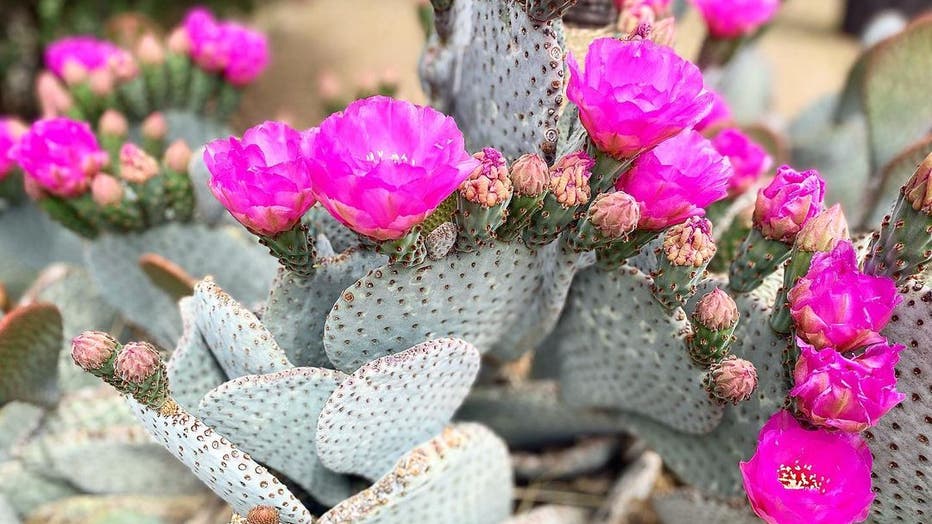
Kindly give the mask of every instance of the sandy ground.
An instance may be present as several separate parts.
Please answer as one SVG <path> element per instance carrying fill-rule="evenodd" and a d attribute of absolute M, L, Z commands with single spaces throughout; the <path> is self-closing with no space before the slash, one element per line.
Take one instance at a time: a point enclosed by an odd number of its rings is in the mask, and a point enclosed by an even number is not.
<path fill-rule="evenodd" d="M 256 14 L 256 23 L 269 32 L 274 56 L 270 70 L 247 94 L 238 124 L 245 126 L 270 118 L 287 118 L 300 127 L 315 124 L 324 116 L 318 94 L 318 75 L 331 70 L 346 90 L 387 73 L 397 76 L 401 86 L 400 96 L 415 101 L 424 101 L 417 77 L 417 64 L 424 38 L 416 17 L 415 0 L 283 0 L 261 8 Z M 775 113 L 787 120 L 812 100 L 841 86 L 848 69 L 858 53 L 858 42 L 835 31 L 841 16 L 841 0 L 794 0 L 787 2 L 775 23 L 761 40 L 760 45 L 775 69 L 776 85 Z M 679 24 L 677 49 L 685 56 L 694 56 L 704 35 L 701 21 L 692 10 Z"/>

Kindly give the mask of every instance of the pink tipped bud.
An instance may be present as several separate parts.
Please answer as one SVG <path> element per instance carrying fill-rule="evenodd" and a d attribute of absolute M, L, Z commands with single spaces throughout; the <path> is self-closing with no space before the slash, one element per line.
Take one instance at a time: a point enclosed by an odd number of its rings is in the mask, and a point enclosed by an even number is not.
<path fill-rule="evenodd" d="M 932 183 L 930 183 L 930 177 L 932 177 L 932 153 L 920 164 L 917 170 L 904 187 L 903 192 L 907 201 L 916 210 L 928 215 L 932 215 Z"/>
<path fill-rule="evenodd" d="M 143 137 L 153 140 L 162 140 L 168 134 L 168 124 L 164 116 L 161 112 L 154 112 L 147 117 L 142 123 L 141 130 Z"/>
<path fill-rule="evenodd" d="M 580 150 L 566 155 L 558 160 L 550 170 L 550 190 L 563 207 L 568 208 L 588 203 L 591 193 L 591 189 L 589 185 L 589 179 L 592 175 L 591 170 L 595 162 L 585 151 Z"/>
<path fill-rule="evenodd" d="M 145 34 L 140 40 L 136 48 L 136 53 L 141 63 L 148 65 L 161 65 L 165 60 L 165 49 L 159 40 L 153 34 Z"/>
<path fill-rule="evenodd" d="M 756 388 L 758 383 L 757 371 L 753 363 L 733 356 L 727 356 L 721 361 L 713 364 L 705 380 L 705 386 L 712 396 L 722 401 L 736 404 L 749 399 Z"/>
<path fill-rule="evenodd" d="M 739 317 L 739 313 L 735 301 L 725 292 L 717 288 L 702 297 L 699 301 L 696 308 L 696 316 L 701 324 L 713 330 L 721 330 L 730 328 L 737 324 Z"/>
<path fill-rule="evenodd" d="M 372 71 L 363 71 L 357 78 L 357 88 L 360 92 L 367 93 L 375 93 L 378 88 L 378 79 L 376 73 Z"/>
<path fill-rule="evenodd" d="M 114 366 L 115 375 L 122 380 L 131 384 L 140 384 L 159 370 L 161 366 L 161 359 L 155 347 L 147 342 L 132 342 L 125 345 L 122 350 L 117 356 Z"/>
<path fill-rule="evenodd" d="M 9 118 L 4 121 L 6 126 L 6 132 L 13 140 L 17 140 L 28 131 L 29 127 L 23 122 L 17 118 Z"/>
<path fill-rule="evenodd" d="M 99 121 L 99 132 L 103 135 L 118 137 L 125 137 L 128 132 L 128 121 L 122 113 L 112 109 L 107 109 L 102 115 Z"/>
<path fill-rule="evenodd" d="M 68 60 L 65 64 L 62 71 L 62 77 L 68 85 L 76 85 L 81 84 L 87 81 L 89 76 L 88 70 L 80 62 L 73 60 Z"/>
<path fill-rule="evenodd" d="M 167 44 L 169 51 L 172 53 L 180 55 L 187 55 L 191 48 L 191 42 L 187 31 L 182 27 L 178 27 L 172 31 L 168 39 Z"/>
<path fill-rule="evenodd" d="M 130 80 L 136 77 L 139 71 L 138 65 L 132 55 L 127 52 L 121 52 L 110 56 L 108 65 L 114 77 L 121 82 Z"/>
<path fill-rule="evenodd" d="M 524 196 L 536 196 L 544 192 L 548 187 L 550 176 L 548 167 L 542 156 L 535 154 L 525 154 L 518 158 L 511 166 L 511 178 L 515 193 Z"/>
<path fill-rule="evenodd" d="M 100 206 L 108 206 L 117 204 L 122 201 L 124 194 L 123 186 L 119 180 L 112 176 L 104 173 L 99 173 L 93 179 L 91 183 L 91 192 L 93 201 Z"/>
<path fill-rule="evenodd" d="M 459 191 L 463 198 L 486 207 L 492 207 L 508 201 L 512 194 L 512 184 L 508 174 L 508 166 L 502 154 L 493 148 L 485 148 L 472 156 L 481 162 L 460 186 Z"/>
<path fill-rule="evenodd" d="M 114 75 L 109 71 L 105 69 L 99 69 L 90 73 L 89 84 L 92 92 L 99 96 L 106 96 L 112 93 L 114 89 Z"/>
<path fill-rule="evenodd" d="M 796 246 L 801 250 L 808 252 L 828 252 L 833 250 L 839 241 L 849 239 L 848 225 L 840 204 L 835 205 L 821 212 L 806 223 L 797 235 Z"/>
<path fill-rule="evenodd" d="M 636 229 L 640 218 L 640 208 L 636 200 L 630 195 L 621 191 L 617 191 L 610 193 L 598 195 L 589 209 L 591 223 L 606 237 L 613 239 L 621 239 L 625 238 Z"/>
<path fill-rule="evenodd" d="M 120 154 L 120 175 L 123 179 L 133 183 L 143 183 L 159 174 L 159 167 L 157 161 L 146 153 L 136 145 L 131 143 L 126 143 L 121 147 Z"/>
<path fill-rule="evenodd" d="M 182 173 L 187 172 L 188 166 L 193 153 L 184 140 L 178 140 L 169 145 L 164 156 L 164 161 L 169 169 L 177 173 Z"/>
<path fill-rule="evenodd" d="M 61 115 L 73 107 L 73 100 L 71 96 L 53 74 L 47 71 L 41 73 L 37 76 L 36 85 L 37 96 L 44 117 L 49 118 Z"/>
<path fill-rule="evenodd" d="M 253 508 L 248 512 L 246 520 L 247 524 L 280 524 L 279 512 L 274 508 L 269 506 L 258 506 Z"/>
<path fill-rule="evenodd" d="M 325 100 L 332 100 L 340 97 L 341 91 L 341 86 L 338 78 L 331 70 L 325 70 L 319 74 L 317 81 L 318 95 Z"/>
<path fill-rule="evenodd" d="M 686 266 L 701 267 L 707 264 L 716 253 L 716 247 L 711 233 L 712 225 L 709 220 L 699 217 L 690 217 L 687 221 L 669 228 L 664 235 L 662 250 L 670 263 L 677 266 Z"/>
<path fill-rule="evenodd" d="M 36 180 L 30 177 L 23 177 L 23 184 L 24 192 L 34 201 L 38 201 L 47 196 L 47 194 Z"/>
<path fill-rule="evenodd" d="M 108 362 L 119 346 L 118 342 L 111 336 L 107 333 L 96 331 L 85 331 L 72 340 L 72 357 L 75 363 L 84 370 L 91 371 L 96 370 Z"/>

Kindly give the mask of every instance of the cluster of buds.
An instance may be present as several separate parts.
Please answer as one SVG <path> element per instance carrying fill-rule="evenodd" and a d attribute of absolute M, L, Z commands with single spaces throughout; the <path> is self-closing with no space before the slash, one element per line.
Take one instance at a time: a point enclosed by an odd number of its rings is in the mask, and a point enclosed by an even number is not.
<path fill-rule="evenodd" d="M 513 195 L 513 186 L 506 161 L 500 152 L 492 148 L 486 148 L 472 156 L 480 163 L 459 186 L 456 213 L 456 221 L 460 225 L 457 249 L 461 251 L 473 251 L 495 238 L 495 231 L 506 221 L 507 209 Z"/>
<path fill-rule="evenodd" d="M 523 235 L 524 242 L 531 247 L 549 244 L 577 218 L 577 213 L 587 205 L 592 194 L 589 183 L 595 161 L 584 151 L 579 151 L 565 155 L 556 161 L 549 171 L 549 178 L 541 209 L 531 219 L 531 223 Z"/>

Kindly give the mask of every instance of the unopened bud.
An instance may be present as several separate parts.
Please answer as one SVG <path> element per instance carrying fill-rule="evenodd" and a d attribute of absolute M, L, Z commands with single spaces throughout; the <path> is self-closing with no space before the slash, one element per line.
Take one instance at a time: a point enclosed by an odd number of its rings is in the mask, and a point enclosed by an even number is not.
<path fill-rule="evenodd" d="M 113 109 L 107 109 L 101 116 L 99 123 L 100 134 L 117 137 L 123 137 L 127 135 L 129 126 L 127 120 L 123 114 Z"/>
<path fill-rule="evenodd" d="M 139 71 L 138 65 L 132 55 L 127 52 L 113 54 L 109 59 L 109 67 L 116 79 L 120 81 L 126 81 L 136 77 Z"/>
<path fill-rule="evenodd" d="M 132 342 L 125 345 L 117 356 L 114 366 L 114 370 L 117 377 L 130 384 L 141 384 L 159 370 L 162 365 L 161 358 L 153 345 L 146 342 Z"/>
<path fill-rule="evenodd" d="M 28 131 L 29 127 L 16 117 L 5 119 L 6 132 L 12 139 L 17 140 Z"/>
<path fill-rule="evenodd" d="M 168 134 L 168 124 L 164 116 L 161 112 L 154 112 L 147 117 L 143 122 L 141 128 L 142 136 L 151 140 L 162 140 Z"/>
<path fill-rule="evenodd" d="M 170 52 L 180 55 L 187 55 L 191 47 L 191 42 L 187 32 L 183 27 L 178 27 L 171 32 L 167 41 L 167 45 Z"/>
<path fill-rule="evenodd" d="M 621 190 L 603 194 L 597 196 L 589 209 L 590 216 L 589 221 L 606 237 L 612 239 L 623 239 L 635 230 L 640 219 L 640 208 L 635 198 Z"/>
<path fill-rule="evenodd" d="M 136 47 L 136 53 L 141 63 L 148 65 L 161 65 L 165 60 L 165 50 L 162 44 L 154 35 L 150 33 L 143 36 L 140 40 Z"/>
<path fill-rule="evenodd" d="M 251 509 L 248 513 L 246 519 L 247 524 L 280 524 L 279 512 L 274 508 L 270 506 L 258 506 Z"/>
<path fill-rule="evenodd" d="M 930 177 L 932 177 L 932 154 L 929 154 L 903 188 L 903 192 L 907 201 L 911 205 L 913 209 L 928 215 L 932 215 L 932 183 L 930 183 Z"/>
<path fill-rule="evenodd" d="M 665 232 L 662 249 L 668 261 L 675 266 L 686 266 L 701 267 L 706 265 L 716 253 L 716 247 L 711 233 L 712 225 L 709 220 L 699 217 L 691 217 L 684 222 L 671 227 Z"/>
<path fill-rule="evenodd" d="M 183 173 L 187 172 L 188 166 L 192 156 L 192 152 L 184 140 L 179 139 L 169 145 L 164 156 L 164 160 L 168 168 L 173 171 L 179 173 Z"/>
<path fill-rule="evenodd" d="M 112 93 L 114 89 L 114 77 L 112 73 L 106 69 L 99 69 L 90 73 L 89 82 L 91 90 L 95 95 L 102 96 L 106 96 Z"/>
<path fill-rule="evenodd" d="M 473 155 L 481 163 L 460 186 L 459 190 L 462 197 L 471 202 L 479 204 L 485 207 L 492 207 L 505 203 L 512 197 L 512 183 L 508 176 L 508 167 L 504 158 L 495 148 L 485 148 Z"/>
<path fill-rule="evenodd" d="M 566 155 L 558 160 L 550 170 L 550 190 L 559 204 L 566 208 L 578 206 L 588 202 L 591 194 L 589 183 L 592 168 L 595 162 L 585 151 L 581 150 Z"/>
<path fill-rule="evenodd" d="M 67 60 L 62 69 L 62 77 L 67 84 L 71 86 L 81 84 L 87 81 L 89 76 L 88 70 L 80 63 L 74 60 Z"/>
<path fill-rule="evenodd" d="M 70 110 L 74 103 L 72 98 L 55 76 L 50 72 L 41 72 L 37 77 L 36 84 L 37 97 L 44 117 L 53 117 L 58 116 Z"/>
<path fill-rule="evenodd" d="M 100 173 L 93 177 L 91 185 L 91 192 L 93 201 L 100 206 L 109 206 L 119 204 L 123 199 L 124 193 L 122 183 L 114 177 L 104 173 Z"/>
<path fill-rule="evenodd" d="M 537 154 L 525 154 L 518 158 L 511 166 L 511 178 L 514 188 L 516 194 L 524 196 L 536 196 L 544 192 L 547 188 L 550 176 L 548 166 L 542 157 Z"/>
<path fill-rule="evenodd" d="M 796 245 L 799 250 L 810 252 L 831 252 L 839 241 L 849 239 L 848 225 L 840 204 L 836 204 L 831 207 L 822 211 L 806 223 L 800 231 L 796 239 Z"/>
<path fill-rule="evenodd" d="M 756 388 L 758 383 L 757 370 L 752 362 L 732 356 L 728 356 L 719 362 L 713 364 L 703 383 L 706 389 L 712 397 L 724 402 L 735 404 L 749 399 Z"/>
<path fill-rule="evenodd" d="M 739 313 L 735 301 L 725 292 L 717 288 L 702 297 L 699 301 L 696 308 L 696 317 L 699 322 L 710 329 L 717 330 L 727 329 L 736 325 L 739 318 Z"/>
<path fill-rule="evenodd" d="M 333 71 L 325 70 L 320 73 L 317 78 L 318 96 L 324 100 L 332 100 L 340 97 L 341 93 L 341 87 L 340 82 L 337 76 Z"/>
<path fill-rule="evenodd" d="M 139 147 L 131 143 L 126 143 L 121 147 L 120 154 L 120 175 L 123 179 L 133 183 L 143 183 L 159 174 L 159 167 L 157 161 L 146 153 Z"/>
<path fill-rule="evenodd" d="M 78 366 L 87 371 L 91 371 L 99 369 L 110 360 L 118 348 L 119 344 L 113 337 L 106 333 L 97 331 L 85 331 L 72 340 L 72 349 L 71 354 L 74 361 Z"/>

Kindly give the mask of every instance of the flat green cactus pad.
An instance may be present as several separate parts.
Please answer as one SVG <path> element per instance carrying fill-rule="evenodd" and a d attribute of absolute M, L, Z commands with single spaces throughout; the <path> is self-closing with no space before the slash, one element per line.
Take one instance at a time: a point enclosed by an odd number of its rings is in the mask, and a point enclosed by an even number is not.
<path fill-rule="evenodd" d="M 561 506 L 548 505 L 538 507 L 528 512 L 513 517 L 507 520 L 504 524 L 585 524 L 589 522 L 588 517 L 588 513 L 585 509 L 568 506 Z"/>
<path fill-rule="evenodd" d="M 173 397 L 182 407 L 189 411 L 196 411 L 201 400 L 205 394 L 227 380 L 226 374 L 214 356 L 197 325 L 194 297 L 186 297 L 178 302 L 183 325 L 183 333 L 167 365 L 170 386 Z"/>
<path fill-rule="evenodd" d="M 57 401 L 60 392 L 57 381 L 58 375 L 58 356 L 62 346 L 62 318 L 56 307 L 50 304 L 37 303 L 15 309 L 0 320 L 0 406 L 14 400 L 18 400 L 43 405 L 50 405 Z"/>
<path fill-rule="evenodd" d="M 511 508 L 512 481 L 507 449 L 502 441 L 489 430 L 478 424 L 464 423 L 445 428 L 439 436 L 415 448 L 398 460 L 393 470 L 377 481 L 373 486 L 337 505 L 320 518 L 319 524 L 382 524 L 411 523 L 486 524 L 502 522 L 509 516 Z"/>
<path fill-rule="evenodd" d="M 232 507 L 234 511 L 244 514 L 257 505 L 268 505 L 277 508 L 283 524 L 312 524 L 313 518 L 309 512 L 277 478 L 224 437 L 192 415 L 183 411 L 173 415 L 163 415 L 131 399 L 127 399 L 131 409 L 148 432 L 201 480 L 205 484 Z"/>
<path fill-rule="evenodd" d="M 212 280 L 208 279 L 197 283 L 193 300 L 195 320 L 198 329 L 220 366 L 231 379 L 247 375 L 262 374 L 286 370 L 294 367 L 270 333 L 254 314 L 235 300 Z"/>
<path fill-rule="evenodd" d="M 317 424 L 317 447 L 321 462 L 334 471 L 359 475 L 375 480 L 390 470 L 395 461 L 413 446 L 437 434 L 449 421 L 466 396 L 478 372 L 480 359 L 477 349 L 467 342 L 455 339 L 438 339 L 425 342 L 399 353 L 382 357 L 363 366 L 337 387 L 324 407 Z"/>
<path fill-rule="evenodd" d="M 750 510 L 745 502 L 725 502 L 705 497 L 698 492 L 688 489 L 677 489 L 672 492 L 656 495 L 650 500 L 661 522 L 665 524 L 692 524 L 696 523 L 719 524 L 756 524 L 761 522 Z"/>
<path fill-rule="evenodd" d="M 30 285 L 38 272 L 50 264 L 57 262 L 81 263 L 81 239 L 52 220 L 35 205 L 25 204 L 4 209 L 0 213 L 0 280 L 13 296 L 18 296 Z"/>
<path fill-rule="evenodd" d="M 593 266 L 578 274 L 571 289 L 566 312 L 560 324 L 561 384 L 563 396 L 571 406 L 612 409 L 635 412 L 687 433 L 702 433 L 710 431 L 721 421 L 723 408 L 710 399 L 700 384 L 706 370 L 692 363 L 687 354 L 685 339 L 690 325 L 681 309 L 669 317 L 650 294 L 650 278 L 631 267 L 609 272 Z"/>
<path fill-rule="evenodd" d="M 320 266 L 312 277 L 306 279 L 280 268 L 262 315 L 262 321 L 294 364 L 298 366 L 309 366 L 328 367 L 332 366 L 324 350 L 323 341 L 325 321 L 328 313 L 346 288 L 352 285 L 369 271 L 385 263 L 387 257 L 362 250 L 353 250 L 318 261 Z"/>
<path fill-rule="evenodd" d="M 37 429 L 41 423 L 45 412 L 42 408 L 23 402 L 13 401 L 0 408 L 0 461 L 5 461 L 9 459 L 11 449 L 19 444 L 29 437 L 31 433 Z"/>
<path fill-rule="evenodd" d="M 406 349 L 425 340 L 448 336 L 470 341 L 483 353 L 491 351 L 503 359 L 513 359 L 537 345 L 556 321 L 569 281 L 565 274 L 574 272 L 578 257 L 564 254 L 556 243 L 536 251 L 520 245 L 498 243 L 492 248 L 466 253 L 453 253 L 442 259 L 414 268 L 386 266 L 374 270 L 344 291 L 327 318 L 324 333 L 324 348 L 330 360 L 337 369 L 350 373 L 371 360 Z"/>
<path fill-rule="evenodd" d="M 30 513 L 43 504 L 78 494 L 76 489 L 65 482 L 39 473 L 27 468 L 19 460 L 11 460 L 0 463 L 0 496 L 4 496 L 12 509 L 20 516 L 24 516 Z"/>
<path fill-rule="evenodd" d="M 932 377 L 932 289 L 914 284 L 903 296 L 903 301 L 896 309 L 892 320 L 883 333 L 890 341 L 907 346 L 900 354 L 900 360 L 897 366 L 897 388 L 907 398 L 882 418 L 876 427 L 868 429 L 864 434 L 874 455 L 873 487 L 876 496 L 873 506 L 872 521 L 882 524 L 897 522 L 926 522 L 929 517 L 929 502 L 932 498 L 932 467 L 929 462 L 932 457 L 932 410 L 928 401 Z"/>
<path fill-rule="evenodd" d="M 76 431 L 99 432 L 111 427 L 132 425 L 135 419 L 122 397 L 115 389 L 108 385 L 101 384 L 99 379 L 95 387 L 90 387 L 69 393 L 60 400 L 55 410 L 46 417 L 43 428 L 46 433 L 56 434 Z"/>
<path fill-rule="evenodd" d="M 317 420 L 329 396 L 347 376 L 337 371 L 317 368 L 294 368 L 282 372 L 241 377 L 226 383 L 208 393 L 201 402 L 198 412 L 202 420 L 224 435 L 257 460 L 290 478 L 324 504 L 334 505 L 352 494 L 348 480 L 325 468 L 317 457 L 316 440 Z"/>
<path fill-rule="evenodd" d="M 865 217 L 862 226 L 875 228 L 879 226 L 884 216 L 892 211 L 894 205 L 900 195 L 900 190 L 917 170 L 917 166 L 932 152 L 932 134 L 925 138 L 912 144 L 896 156 L 882 169 L 879 187 L 873 196 L 875 200 L 870 207 L 871 213 Z"/>
<path fill-rule="evenodd" d="M 8 524 L 19 524 L 20 521 L 13 507 L 5 496 L 0 495 L 0 522 Z"/>
<path fill-rule="evenodd" d="M 191 145 L 194 151 L 188 166 L 188 172 L 195 190 L 195 217 L 199 222 L 214 225 L 222 223 L 236 224 L 236 222 L 221 203 L 214 196 L 209 189 L 209 181 L 211 176 L 203 160 L 204 148 L 195 145 Z"/>

